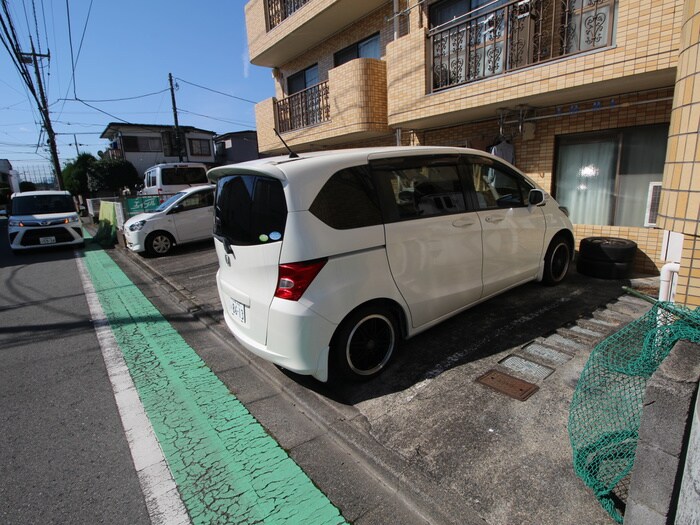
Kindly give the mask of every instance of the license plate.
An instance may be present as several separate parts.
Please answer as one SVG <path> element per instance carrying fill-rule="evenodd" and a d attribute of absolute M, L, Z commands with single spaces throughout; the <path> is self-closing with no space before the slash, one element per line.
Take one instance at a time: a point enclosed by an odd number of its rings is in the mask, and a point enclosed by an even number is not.
<path fill-rule="evenodd" d="M 231 299 L 231 313 L 235 320 L 244 325 L 246 324 L 246 306 L 238 301 Z"/>
<path fill-rule="evenodd" d="M 51 236 L 47 237 L 41 237 L 39 238 L 40 244 L 44 245 L 45 244 L 52 244 L 56 243 L 56 240 L 55 236 Z"/>

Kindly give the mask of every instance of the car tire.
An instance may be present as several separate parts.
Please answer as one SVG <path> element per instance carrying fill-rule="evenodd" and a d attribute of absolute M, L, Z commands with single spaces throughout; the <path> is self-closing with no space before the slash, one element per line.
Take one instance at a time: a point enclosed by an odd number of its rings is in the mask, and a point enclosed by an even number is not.
<path fill-rule="evenodd" d="M 632 267 L 632 262 L 617 262 L 593 260 L 579 256 L 577 262 L 576 266 L 578 273 L 592 277 L 611 280 L 620 279 L 625 279 L 629 274 Z"/>
<path fill-rule="evenodd" d="M 611 237 L 589 237 L 581 240 L 579 247 L 579 255 L 590 261 L 616 262 L 621 263 L 633 261 L 637 248 L 637 244 L 633 241 L 627 239 Z"/>
<path fill-rule="evenodd" d="M 172 235 L 164 231 L 155 231 L 148 235 L 145 241 L 146 252 L 150 255 L 156 257 L 166 255 L 171 250 L 175 243 Z"/>
<path fill-rule="evenodd" d="M 556 236 L 551 242 L 545 255 L 542 283 L 548 286 L 552 286 L 561 282 L 567 275 L 572 258 L 571 246 L 563 236 Z"/>
<path fill-rule="evenodd" d="M 371 306 L 358 309 L 349 315 L 340 325 L 331 343 L 331 372 L 337 379 L 355 382 L 367 381 L 381 373 L 389 363 L 397 347 L 400 338 L 398 325 L 395 315 L 389 309 L 379 306 Z"/>

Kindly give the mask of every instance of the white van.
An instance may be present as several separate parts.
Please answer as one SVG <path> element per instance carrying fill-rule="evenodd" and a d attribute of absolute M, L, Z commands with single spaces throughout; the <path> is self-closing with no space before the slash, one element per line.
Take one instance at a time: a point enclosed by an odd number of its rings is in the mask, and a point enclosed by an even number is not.
<path fill-rule="evenodd" d="M 331 376 L 355 380 L 374 377 L 387 366 L 399 341 L 425 330 L 467 308 L 511 288 L 535 280 L 554 285 L 565 278 L 575 249 L 572 224 L 555 200 L 513 166 L 483 151 L 446 147 L 396 147 L 330 151 L 264 159 L 211 169 L 207 176 L 216 184 L 214 234 L 219 267 L 217 283 L 226 323 L 237 339 L 250 351 L 289 370 L 325 381 Z"/>
<path fill-rule="evenodd" d="M 203 185 L 208 184 L 206 173 L 206 165 L 199 163 L 162 163 L 154 166 L 146 170 L 144 177 L 144 188 L 138 193 L 142 195 L 152 195 L 173 194 L 192 186 Z"/>

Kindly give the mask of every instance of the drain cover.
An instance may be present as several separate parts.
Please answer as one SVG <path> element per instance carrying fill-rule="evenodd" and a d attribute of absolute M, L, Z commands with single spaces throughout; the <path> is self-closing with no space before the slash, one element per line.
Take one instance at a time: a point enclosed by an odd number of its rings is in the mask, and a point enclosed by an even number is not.
<path fill-rule="evenodd" d="M 543 358 L 557 364 L 562 364 L 571 359 L 570 355 L 558 351 L 536 343 L 534 343 L 523 349 L 523 352 L 536 358 Z"/>
<path fill-rule="evenodd" d="M 515 399 L 523 401 L 527 399 L 540 388 L 536 385 L 496 370 L 492 369 L 477 379 L 476 381 L 492 388 Z"/>
<path fill-rule="evenodd" d="M 515 372 L 523 374 L 537 380 L 542 380 L 549 376 L 554 371 L 553 369 L 515 355 L 511 355 L 499 362 L 499 364 Z"/>

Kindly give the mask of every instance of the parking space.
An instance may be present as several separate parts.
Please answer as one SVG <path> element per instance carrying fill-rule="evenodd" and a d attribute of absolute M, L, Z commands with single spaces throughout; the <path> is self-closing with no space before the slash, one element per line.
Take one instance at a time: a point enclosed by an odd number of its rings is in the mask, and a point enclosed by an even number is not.
<path fill-rule="evenodd" d="M 568 406 L 583 365 L 596 342 L 646 310 L 645 302 L 626 296 L 622 288 L 629 281 L 605 281 L 581 276 L 572 269 L 564 284 L 548 288 L 535 283 L 524 285 L 483 303 L 406 342 L 392 365 L 378 379 L 352 386 L 323 385 L 307 377 L 287 376 L 331 405 L 343 406 L 343 418 L 414 470 L 424 473 L 438 491 L 474 509 L 487 523 L 610 523 L 610 519 L 573 472 L 567 432 Z M 186 301 L 215 320 L 221 319 L 215 280 L 217 266 L 212 242 L 180 247 L 169 257 L 156 258 L 131 257 L 169 285 Z M 538 390 L 522 402 L 475 381 L 492 369 L 535 385 Z M 283 370 L 273 371 L 283 378 Z"/>

